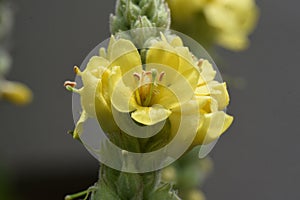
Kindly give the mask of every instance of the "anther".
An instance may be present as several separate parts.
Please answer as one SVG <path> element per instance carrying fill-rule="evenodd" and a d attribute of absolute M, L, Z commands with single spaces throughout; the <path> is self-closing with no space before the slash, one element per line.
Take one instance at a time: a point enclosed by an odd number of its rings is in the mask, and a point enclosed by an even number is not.
<path fill-rule="evenodd" d="M 204 61 L 204 59 L 199 59 L 198 63 L 198 67 L 201 67 Z"/>
<path fill-rule="evenodd" d="M 76 82 L 69 81 L 65 81 L 64 86 L 68 91 L 79 93 L 79 90 L 75 88 L 76 84 Z"/>
<path fill-rule="evenodd" d="M 165 74 L 164 70 L 163 72 L 160 73 L 159 78 L 160 83 L 161 82 Z"/>
<path fill-rule="evenodd" d="M 74 66 L 74 70 L 75 74 L 80 74 L 81 72 L 78 66 Z"/>
<path fill-rule="evenodd" d="M 139 81 L 141 78 L 140 73 L 139 75 L 136 71 L 134 74 L 133 72 L 133 76 Z"/>
<path fill-rule="evenodd" d="M 64 83 L 64 87 L 65 87 L 69 86 L 74 88 L 74 86 L 75 88 L 77 84 L 75 83 L 77 82 L 69 81 L 65 81 Z"/>

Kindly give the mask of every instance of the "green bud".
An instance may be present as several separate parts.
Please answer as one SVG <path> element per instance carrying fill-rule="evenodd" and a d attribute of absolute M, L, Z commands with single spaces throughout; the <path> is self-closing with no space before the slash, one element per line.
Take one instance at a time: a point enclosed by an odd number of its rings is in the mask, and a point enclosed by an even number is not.
<path fill-rule="evenodd" d="M 160 28 L 164 28 L 168 29 L 170 25 L 170 11 L 167 5 L 164 0 L 119 0 L 116 7 L 115 14 L 111 16 L 110 21 L 110 28 L 113 35 L 121 31 L 125 31 L 130 30 L 136 28 L 155 27 Z"/>
<path fill-rule="evenodd" d="M 124 18 L 119 17 L 112 15 L 110 17 L 110 29 L 111 33 L 115 33 L 119 32 L 123 30 L 127 30 L 128 28 L 128 26 Z"/>
<path fill-rule="evenodd" d="M 101 165 L 100 171 L 100 175 L 99 179 L 103 179 L 103 180 L 108 186 L 109 187 L 113 190 L 115 191 L 117 190 L 116 186 L 115 182 L 116 183 L 120 174 L 120 171 L 118 171 L 109 167 L 105 166 L 106 165 Z"/>
<path fill-rule="evenodd" d="M 143 182 L 142 178 L 139 174 L 133 173 L 129 173 L 121 172 L 121 173 L 116 184 L 117 184 L 118 187 L 117 188 L 118 194 L 124 199 L 143 199 Z"/>
<path fill-rule="evenodd" d="M 125 12 L 123 13 L 124 17 L 127 21 L 127 25 L 128 24 L 132 26 L 132 23 L 133 25 L 136 20 L 137 22 L 137 20 L 140 15 L 140 8 L 136 5 L 133 3 L 132 4 L 132 0 L 128 0 L 126 6 Z"/>
<path fill-rule="evenodd" d="M 97 188 L 98 186 L 98 190 L 92 194 L 91 199 L 92 200 L 121 200 L 121 199 L 114 190 L 107 185 L 103 180 L 100 180 L 98 183 Z"/>

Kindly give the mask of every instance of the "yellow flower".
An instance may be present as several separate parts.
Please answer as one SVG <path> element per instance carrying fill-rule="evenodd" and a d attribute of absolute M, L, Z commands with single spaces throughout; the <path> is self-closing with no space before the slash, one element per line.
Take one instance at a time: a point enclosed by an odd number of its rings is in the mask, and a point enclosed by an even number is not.
<path fill-rule="evenodd" d="M 189 1 L 181 0 L 168 0 L 172 15 L 172 27 L 176 30 L 180 31 L 194 38 L 204 45 L 208 47 L 215 43 L 226 48 L 233 50 L 242 50 L 248 47 L 249 43 L 248 35 L 252 32 L 256 24 L 258 17 L 258 9 L 254 0 L 193 0 Z"/>
<path fill-rule="evenodd" d="M 141 56 L 133 43 L 128 40 L 111 38 L 107 51 L 100 49 L 100 55 L 92 57 L 84 71 L 80 72 L 78 68 L 75 68 L 78 75 L 82 76 L 84 88 L 77 90 L 72 87 L 70 89 L 78 92 L 81 96 L 81 102 L 83 110 L 81 117 L 77 124 L 75 131 L 75 137 L 81 134 L 82 128 L 82 123 L 89 117 L 97 117 L 102 128 L 108 133 L 112 133 L 118 130 L 117 121 L 122 120 L 122 116 L 117 120 L 113 113 L 128 113 L 132 119 L 136 122 L 146 126 L 151 126 L 156 124 L 165 120 L 169 120 L 171 125 L 170 135 L 175 136 L 181 122 L 182 116 L 186 116 L 190 119 L 183 124 L 187 129 L 187 137 L 190 130 L 198 131 L 192 146 L 196 145 L 209 143 L 218 138 L 230 125 L 232 121 L 232 117 L 225 114 L 223 110 L 229 102 L 229 97 L 224 83 L 220 83 L 214 80 L 216 72 L 213 69 L 211 64 L 206 60 L 196 60 L 187 47 L 184 47 L 179 37 L 170 37 L 166 38 L 163 34 L 160 40 L 156 41 L 149 48 L 147 52 L 144 65 L 143 66 Z"/>
<path fill-rule="evenodd" d="M 17 105 L 24 105 L 30 103 L 32 100 L 32 93 L 30 89 L 28 87 L 21 83 L 8 81 L 0 81 L 0 98 L 2 98 Z"/>

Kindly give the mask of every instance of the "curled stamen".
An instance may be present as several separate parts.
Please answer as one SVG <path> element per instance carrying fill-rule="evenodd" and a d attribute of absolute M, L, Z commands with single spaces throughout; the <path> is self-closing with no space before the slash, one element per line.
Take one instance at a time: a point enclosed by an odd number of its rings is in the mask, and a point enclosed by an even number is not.
<path fill-rule="evenodd" d="M 68 91 L 79 93 L 79 90 L 75 88 L 76 84 L 76 82 L 69 81 L 65 81 L 64 86 Z"/>
<path fill-rule="evenodd" d="M 204 59 L 199 59 L 198 63 L 198 67 L 201 67 L 204 61 Z"/>
<path fill-rule="evenodd" d="M 164 70 L 163 72 L 160 73 L 159 78 L 160 83 L 161 82 L 165 74 Z"/>
<path fill-rule="evenodd" d="M 134 74 L 133 72 L 133 76 L 139 81 L 141 78 L 140 73 L 139 75 L 136 71 Z"/>
<path fill-rule="evenodd" d="M 74 87 L 72 88 L 76 87 L 77 83 L 72 81 L 65 81 L 64 83 L 64 87 L 69 86 Z"/>

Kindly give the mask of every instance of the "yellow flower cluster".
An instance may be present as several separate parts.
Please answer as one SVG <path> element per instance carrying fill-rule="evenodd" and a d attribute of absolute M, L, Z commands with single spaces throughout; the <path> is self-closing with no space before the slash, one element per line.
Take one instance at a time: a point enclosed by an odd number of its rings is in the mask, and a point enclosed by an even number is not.
<path fill-rule="evenodd" d="M 205 46 L 211 46 L 212 44 L 216 44 L 232 50 L 242 50 L 248 47 L 249 43 L 248 35 L 252 32 L 256 24 L 258 17 L 258 9 L 254 0 L 188 0 L 190 1 L 182 0 L 167 0 L 172 14 L 172 28 L 189 35 Z"/>
<path fill-rule="evenodd" d="M 148 48 L 144 63 L 143 64 L 139 51 L 131 41 L 123 39 L 116 39 L 112 36 L 107 50 L 101 49 L 99 55 L 91 58 L 85 70 L 81 72 L 76 66 L 75 69 L 76 73 L 82 77 L 84 87 L 78 90 L 74 88 L 72 84 L 66 84 L 69 89 L 80 93 L 83 112 L 75 128 L 74 136 L 77 137 L 82 133 L 82 124 L 90 117 L 97 117 L 100 124 L 103 130 L 108 133 L 112 133 L 119 128 L 113 117 L 113 112 L 124 113 L 128 113 L 135 122 L 147 126 L 151 126 L 156 124 L 165 120 L 169 120 L 171 127 L 169 133 L 174 136 L 183 116 L 190 116 L 189 124 L 185 124 L 186 127 L 192 127 L 197 133 L 192 146 L 209 143 L 216 139 L 229 127 L 232 122 L 233 118 L 223 111 L 229 102 L 229 98 L 225 83 L 220 83 L 214 80 L 216 72 L 208 61 L 203 59 L 197 60 L 183 44 L 180 38 L 175 36 L 167 36 L 161 35 L 160 39 L 156 41 Z"/>

